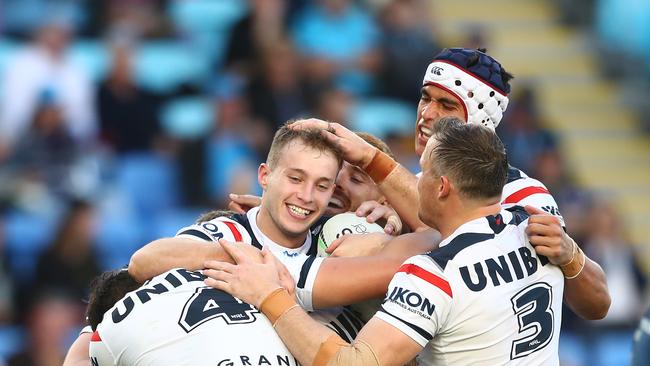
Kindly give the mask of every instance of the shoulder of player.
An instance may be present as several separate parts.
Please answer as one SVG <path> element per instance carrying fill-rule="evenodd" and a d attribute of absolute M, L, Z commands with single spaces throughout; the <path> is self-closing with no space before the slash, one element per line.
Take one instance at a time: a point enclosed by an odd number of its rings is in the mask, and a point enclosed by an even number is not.
<path fill-rule="evenodd" d="M 251 237 L 250 230 L 235 217 L 230 217 L 222 216 L 203 222 L 193 224 L 180 230 L 175 236 L 190 236 L 197 237 L 204 240 L 211 241 L 216 241 L 222 238 L 231 241 L 238 241 L 251 242 Z"/>
<path fill-rule="evenodd" d="M 552 198 L 552 195 L 544 184 L 538 180 L 527 176 L 525 176 L 519 179 L 507 182 L 504 187 L 502 193 L 502 204 L 516 204 L 524 199 L 534 195 L 542 195 Z"/>

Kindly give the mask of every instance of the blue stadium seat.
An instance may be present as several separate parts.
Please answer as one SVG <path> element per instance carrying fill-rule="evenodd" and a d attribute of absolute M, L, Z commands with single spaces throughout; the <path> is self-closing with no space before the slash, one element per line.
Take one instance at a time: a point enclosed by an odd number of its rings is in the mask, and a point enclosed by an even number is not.
<path fill-rule="evenodd" d="M 100 213 L 99 218 L 99 222 L 95 244 L 98 255 L 103 270 L 108 270 L 122 267 L 128 264 L 130 258 L 133 252 L 144 244 L 142 232 L 145 226 L 150 224 L 145 221 L 141 221 L 138 217 L 124 213 L 110 212 L 105 211 Z"/>
<path fill-rule="evenodd" d="M 22 327 L 10 326 L 0 326 L 0 364 L 3 364 L 2 361 L 7 359 L 21 350 L 26 342 L 25 341 L 25 331 Z"/>
<path fill-rule="evenodd" d="M 0 75 L 2 75 L 4 71 L 4 68 L 8 59 L 10 59 L 12 56 L 21 46 L 16 43 L 9 40 L 0 38 Z"/>
<path fill-rule="evenodd" d="M 170 92 L 184 83 L 200 83 L 210 74 L 210 61 L 207 56 L 199 52 L 195 48 L 186 46 L 180 43 L 171 41 L 157 41 L 143 44 L 136 50 L 134 63 L 136 79 L 140 85 L 151 90 L 159 92 Z"/>
<path fill-rule="evenodd" d="M 18 211 L 14 211 L 7 214 L 5 218 L 6 252 L 9 263 L 9 268 L 15 280 L 21 283 L 29 283 L 33 277 L 38 256 L 51 243 L 55 236 L 59 219 L 50 215 L 32 214 Z"/>
<path fill-rule="evenodd" d="M 351 109 L 349 119 L 352 130 L 365 131 L 371 133 L 382 139 L 390 133 L 403 134 L 411 134 L 416 117 L 416 112 L 414 107 L 406 103 L 395 100 L 383 98 L 374 98 L 358 101 Z"/>
<path fill-rule="evenodd" d="M 187 98 L 179 98 L 169 102 L 161 108 L 161 120 L 164 128 L 169 135 L 181 138 L 190 138 L 199 137 L 208 134 L 212 127 L 214 116 L 214 105 L 209 101 L 203 98 L 196 97 L 196 98 L 189 97 Z"/>
<path fill-rule="evenodd" d="M 246 12 L 247 8 L 246 2 L 238 0 L 177 0 L 171 2 L 167 9 L 176 28 L 190 33 L 197 32 L 217 32 L 228 28 Z"/>
<path fill-rule="evenodd" d="M 627 332 L 619 331 L 601 332 L 598 337 L 598 339 L 592 352 L 593 361 L 596 361 L 591 365 L 598 366 L 608 366 L 629 365 L 631 362 L 631 358 L 633 338 L 633 329 Z"/>
<path fill-rule="evenodd" d="M 215 66 L 220 64 L 226 45 L 230 29 L 234 23 L 244 15 L 247 9 L 247 2 L 238 0 L 181 0 L 170 2 L 168 12 L 176 28 L 202 52 Z"/>
<path fill-rule="evenodd" d="M 105 78 L 108 72 L 110 64 L 110 56 L 106 46 L 103 42 L 94 40 L 80 40 L 73 43 L 67 53 L 72 60 L 72 62 L 80 66 L 93 81 L 98 82 Z"/>
<path fill-rule="evenodd" d="M 127 154 L 119 158 L 115 167 L 115 181 L 117 189 L 124 194 L 132 204 L 135 214 L 142 218 L 148 218 L 159 213 L 177 206 L 180 195 L 178 185 L 177 168 L 173 159 L 151 153 Z"/>
<path fill-rule="evenodd" d="M 167 237 L 172 237 L 182 228 L 193 224 L 203 212 L 209 211 L 209 209 L 195 209 L 187 208 L 185 209 L 180 209 L 172 210 L 157 216 L 150 225 L 150 230 L 147 242 L 158 238 Z"/>

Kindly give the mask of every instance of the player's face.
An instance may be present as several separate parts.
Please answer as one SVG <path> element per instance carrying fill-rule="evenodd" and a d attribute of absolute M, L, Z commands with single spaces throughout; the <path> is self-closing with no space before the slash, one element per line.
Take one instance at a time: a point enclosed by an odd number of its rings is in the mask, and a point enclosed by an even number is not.
<path fill-rule="evenodd" d="M 326 211 L 326 215 L 334 215 L 345 212 L 354 211 L 359 207 L 361 203 L 372 200 L 379 201 L 383 200 L 383 195 L 377 186 L 367 174 L 357 166 L 344 162 L 336 180 L 336 187 L 333 194 Z"/>
<path fill-rule="evenodd" d="M 431 159 L 430 152 L 437 142 L 435 138 L 431 138 L 429 142 L 426 144 L 425 149 L 420 159 L 420 165 L 422 170 L 422 174 L 418 181 L 418 194 L 420 198 L 419 202 L 418 215 L 420 220 L 427 225 L 433 228 L 437 228 L 435 215 L 439 210 L 437 203 L 437 194 L 440 183 L 440 177 L 435 174 L 434 173 L 431 167 Z"/>
<path fill-rule="evenodd" d="M 462 101 L 453 94 L 445 90 L 439 88 L 433 85 L 424 85 L 421 90 L 421 97 L 418 105 L 415 135 L 415 149 L 418 156 L 422 155 L 426 146 L 427 142 L 432 134 L 432 130 L 434 125 L 440 118 L 452 116 L 465 120 L 465 114 Z"/>
<path fill-rule="evenodd" d="M 281 239 L 289 239 L 302 238 L 308 232 L 309 228 L 324 212 L 334 190 L 336 177 L 339 169 L 337 158 L 330 152 L 319 151 L 307 146 L 301 140 L 295 140 L 288 143 L 282 150 L 276 166 L 271 169 L 265 163 L 260 167 L 259 178 L 260 183 L 264 189 L 261 214 L 268 215 L 272 226 L 264 228 L 275 232 L 266 234 L 271 237 L 275 236 Z"/>

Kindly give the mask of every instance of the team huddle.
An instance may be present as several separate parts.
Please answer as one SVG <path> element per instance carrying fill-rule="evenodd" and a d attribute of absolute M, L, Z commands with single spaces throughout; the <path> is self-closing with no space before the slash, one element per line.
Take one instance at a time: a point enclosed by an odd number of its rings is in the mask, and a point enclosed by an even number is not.
<path fill-rule="evenodd" d="M 567 233 L 555 201 L 543 184 L 508 164 L 504 146 L 494 131 L 507 107 L 511 75 L 481 49 L 446 49 L 436 56 L 425 72 L 416 121 L 415 150 L 420 157 L 421 172 L 417 176 L 395 161 L 387 145 L 373 136 L 314 118 L 288 122 L 276 132 L 266 161 L 258 168 L 258 180 L 263 190 L 263 197 L 235 196 L 229 210 L 214 211 L 179 229 L 175 237 L 155 240 L 134 253 L 127 268 L 105 273 L 94 282 L 87 312 L 89 323 L 72 347 L 64 365 L 88 364 L 97 365 L 462 365 L 559 365 L 558 352 L 563 303 L 584 319 L 604 318 L 611 302 L 601 267 L 587 257 Z M 327 254 L 317 251 L 327 219 L 346 212 L 353 212 L 385 227 L 383 233 L 342 236 L 328 243 Z"/>

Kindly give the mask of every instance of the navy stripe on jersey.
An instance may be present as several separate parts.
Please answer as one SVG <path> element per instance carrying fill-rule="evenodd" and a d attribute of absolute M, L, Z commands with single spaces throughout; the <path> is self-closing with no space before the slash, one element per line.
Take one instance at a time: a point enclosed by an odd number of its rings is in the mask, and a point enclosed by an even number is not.
<path fill-rule="evenodd" d="M 189 229 L 181 232 L 177 235 L 187 235 L 194 236 L 207 241 L 214 241 L 213 238 L 199 230 L 193 229 Z"/>
<path fill-rule="evenodd" d="M 249 234 L 251 238 L 251 245 L 252 245 L 258 249 L 262 250 L 262 246 L 261 244 L 256 237 L 252 228 L 249 222 L 248 218 L 246 214 L 235 214 L 229 217 L 229 218 L 235 221 L 243 226 Z"/>
<path fill-rule="evenodd" d="M 530 217 L 530 215 L 525 211 L 524 207 L 516 205 L 505 209 L 513 214 L 513 216 L 511 220 L 508 224 L 513 225 L 518 225 Z"/>
<path fill-rule="evenodd" d="M 301 289 L 304 288 L 311 266 L 316 258 L 315 256 L 310 256 L 303 264 L 301 269 L 299 278 L 298 282 L 296 286 Z"/>
<path fill-rule="evenodd" d="M 494 238 L 496 234 L 474 233 L 464 233 L 457 236 L 446 245 L 438 249 L 432 251 L 426 254 L 430 257 L 444 270 L 448 261 L 452 260 L 458 253 L 472 245 L 481 242 Z"/>
<path fill-rule="evenodd" d="M 495 234 L 499 234 L 508 225 L 518 225 L 527 219 L 528 219 L 529 215 L 522 206 L 512 206 L 506 210 L 512 213 L 512 217 L 510 221 L 506 223 L 503 218 L 501 214 L 491 216 L 487 216 L 486 218 L 490 227 L 494 232 Z"/>
<path fill-rule="evenodd" d="M 340 313 L 337 317 L 338 322 L 343 326 L 352 339 L 356 338 L 357 333 L 357 329 L 353 326 L 349 318 L 348 319 L 344 313 Z"/>
<path fill-rule="evenodd" d="M 353 339 L 350 339 L 350 338 L 346 332 L 338 325 L 333 321 L 327 324 L 327 326 L 335 332 L 344 340 L 349 343 L 351 343 Z"/>
<path fill-rule="evenodd" d="M 343 311 L 352 322 L 354 327 L 359 330 L 363 328 L 363 323 L 356 314 L 352 311 L 351 311 L 347 307 L 343 308 Z"/>
<path fill-rule="evenodd" d="M 382 306 L 378 311 L 385 313 L 398 320 L 412 329 L 428 341 L 430 341 L 433 339 L 433 335 L 422 328 L 415 325 L 389 313 Z"/>
<path fill-rule="evenodd" d="M 508 167 L 508 171 L 506 184 L 510 183 L 512 182 L 523 178 L 521 170 L 509 165 Z"/>

